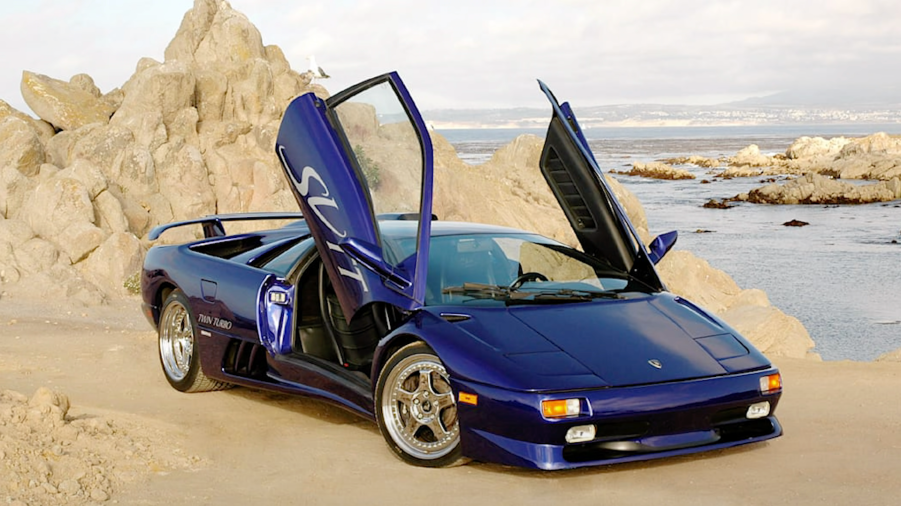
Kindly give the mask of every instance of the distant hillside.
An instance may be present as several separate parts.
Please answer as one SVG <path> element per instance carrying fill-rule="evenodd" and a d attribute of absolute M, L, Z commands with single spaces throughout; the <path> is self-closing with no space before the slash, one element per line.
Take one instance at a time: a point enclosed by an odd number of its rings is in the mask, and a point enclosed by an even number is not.
<path fill-rule="evenodd" d="M 874 93 L 867 93 L 839 90 L 823 90 L 816 92 L 785 92 L 723 104 L 706 106 L 651 104 L 606 105 L 585 107 L 575 104 L 574 108 L 583 127 L 602 126 L 713 126 L 732 125 L 864 123 L 881 124 L 901 122 L 901 92 L 893 88 L 886 88 Z M 425 111 L 424 116 L 433 127 L 442 129 L 463 128 L 525 128 L 544 127 L 550 114 L 549 109 L 535 108 L 514 108 L 510 109 L 446 109 Z"/>

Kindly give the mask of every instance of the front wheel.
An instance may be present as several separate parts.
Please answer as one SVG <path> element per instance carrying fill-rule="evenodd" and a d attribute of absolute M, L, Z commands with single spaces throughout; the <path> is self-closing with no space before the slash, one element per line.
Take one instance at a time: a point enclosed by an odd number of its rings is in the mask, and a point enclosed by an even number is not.
<path fill-rule="evenodd" d="M 376 389 L 376 413 L 380 430 L 388 445 L 400 459 L 408 463 L 425 467 L 446 467 L 465 463 L 460 444 L 460 431 L 455 400 L 445 367 L 435 353 L 425 343 L 417 342 L 403 347 L 391 356 L 379 377 Z"/>
<path fill-rule="evenodd" d="M 219 390 L 229 388 L 229 384 L 210 379 L 201 370 L 196 334 L 196 322 L 187 298 L 181 290 L 176 289 L 168 295 L 164 303 L 159 325 L 159 352 L 161 365 L 166 378 L 172 387 L 183 392 L 199 392 Z"/>

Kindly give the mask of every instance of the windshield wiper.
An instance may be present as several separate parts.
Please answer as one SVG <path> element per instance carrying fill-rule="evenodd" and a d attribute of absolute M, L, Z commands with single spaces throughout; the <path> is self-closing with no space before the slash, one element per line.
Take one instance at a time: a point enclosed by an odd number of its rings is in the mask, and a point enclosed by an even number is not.
<path fill-rule="evenodd" d="M 610 291 L 598 291 L 575 289 L 563 289 L 554 290 L 523 292 L 516 292 L 511 294 L 507 303 L 540 303 L 544 302 L 551 303 L 578 302 L 585 302 L 601 298 L 618 299 L 624 298 L 617 293 Z"/>
<path fill-rule="evenodd" d="M 503 300 L 509 304 L 583 302 L 602 298 L 619 299 L 623 297 L 613 291 L 598 291 L 562 288 L 554 290 L 528 291 L 513 290 L 505 286 L 466 282 L 461 286 L 454 286 L 442 288 L 442 293 L 463 295 L 475 298 Z"/>
<path fill-rule="evenodd" d="M 455 294 L 469 296 L 475 298 L 488 298 L 498 300 L 506 300 L 510 294 L 509 288 L 504 286 L 476 283 L 464 282 L 462 286 L 456 286 L 446 287 L 442 289 L 442 293 L 447 294 Z"/>

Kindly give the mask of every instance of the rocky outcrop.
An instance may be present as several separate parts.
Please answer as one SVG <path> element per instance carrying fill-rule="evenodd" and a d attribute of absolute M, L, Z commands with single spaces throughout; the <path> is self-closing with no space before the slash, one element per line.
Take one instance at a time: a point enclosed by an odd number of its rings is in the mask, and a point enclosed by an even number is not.
<path fill-rule="evenodd" d="M 165 62 L 142 58 L 131 78 L 120 88 L 103 95 L 88 75 L 80 74 L 65 81 L 25 71 L 21 87 L 26 103 L 42 120 L 36 120 L 0 102 L 0 215 L 6 228 L 16 230 L 15 236 L 0 235 L 0 278 L 6 283 L 32 277 L 89 304 L 123 293 L 123 281 L 140 269 L 140 260 L 148 245 L 142 240 L 154 225 L 207 214 L 264 210 L 293 210 L 297 209 L 272 149 L 283 110 L 293 97 L 311 90 L 327 95 L 322 87 L 310 87 L 310 79 L 292 70 L 279 48 L 264 45 L 257 29 L 225 1 L 197 0 L 166 50 Z M 167 234 L 172 242 L 196 238 L 199 231 L 186 229 Z M 239 224 L 232 231 L 253 225 Z"/>
<path fill-rule="evenodd" d="M 734 198 L 755 203 L 783 204 L 860 204 L 891 201 L 901 198 L 901 177 L 868 185 L 858 185 L 840 181 L 814 173 L 810 173 L 781 185 L 777 184 L 771 184 L 750 191 L 747 196 L 741 195 Z"/>
<path fill-rule="evenodd" d="M 866 137 L 851 139 L 840 137 L 827 140 L 819 137 L 802 137 L 793 142 L 784 154 L 770 156 L 761 154 L 757 145 L 750 145 L 728 159 L 729 167 L 723 172 L 722 177 L 753 177 L 763 175 L 777 175 L 781 174 L 802 175 L 813 173 L 844 179 L 868 179 L 888 181 L 901 176 L 901 138 L 883 133 L 878 133 Z"/>
<path fill-rule="evenodd" d="M 694 165 L 705 168 L 716 168 L 723 164 L 720 160 L 708 158 L 696 155 L 690 155 L 692 156 L 672 158 L 663 160 L 663 163 L 671 165 Z"/>
<path fill-rule="evenodd" d="M 627 171 L 611 171 L 611 173 L 633 176 L 638 176 L 656 179 L 669 180 L 695 179 L 695 176 L 685 169 L 679 169 L 665 163 L 657 162 L 644 163 L 640 162 L 634 162 L 631 170 Z"/>

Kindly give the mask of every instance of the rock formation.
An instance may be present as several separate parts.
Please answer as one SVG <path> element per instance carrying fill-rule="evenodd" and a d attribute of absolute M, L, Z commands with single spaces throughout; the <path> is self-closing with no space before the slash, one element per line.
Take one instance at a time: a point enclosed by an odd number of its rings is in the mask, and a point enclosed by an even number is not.
<path fill-rule="evenodd" d="M 814 173 L 810 173 L 781 185 L 777 184 L 771 184 L 752 190 L 746 195 L 740 195 L 735 198 L 755 203 L 780 204 L 860 204 L 891 201 L 901 198 L 901 178 L 896 178 L 867 185 L 857 185 L 832 179 L 832 178 Z"/>
<path fill-rule="evenodd" d="M 753 177 L 761 175 L 777 175 L 782 174 L 803 175 L 813 173 L 844 179 L 865 179 L 889 181 L 895 178 L 901 178 L 901 138 L 883 133 L 877 133 L 866 137 L 849 139 L 842 137 L 826 139 L 819 137 L 801 137 L 794 141 L 784 153 L 771 156 L 761 154 L 758 147 L 753 144 L 741 150 L 735 156 L 727 158 L 728 168 L 723 172 L 722 177 Z"/>
<path fill-rule="evenodd" d="M 280 173 L 272 147 L 282 113 L 292 98 L 310 90 L 327 96 L 327 92 L 290 68 L 279 47 L 263 45 L 257 28 L 225 2 L 197 0 L 166 50 L 164 63 L 142 58 L 133 76 L 120 88 L 102 95 L 89 76 L 78 74 L 67 82 L 26 71 L 22 80 L 22 96 L 41 120 L 36 120 L 0 102 L 0 217 L 0 271 L 0 280 L 7 284 L 29 276 L 48 294 L 74 297 L 89 304 L 124 291 L 123 280 L 138 271 L 147 245 L 143 240 L 151 227 L 162 223 L 214 213 L 296 209 L 295 201 Z M 168 237 L 174 241 L 195 237 L 196 231 L 180 230 Z"/>
<path fill-rule="evenodd" d="M 685 169 L 681 169 L 675 168 L 668 164 L 660 162 L 652 162 L 648 163 L 634 162 L 631 170 L 627 171 L 611 171 L 611 173 L 633 176 L 638 176 L 656 179 L 669 180 L 695 179 L 695 176 Z"/>

